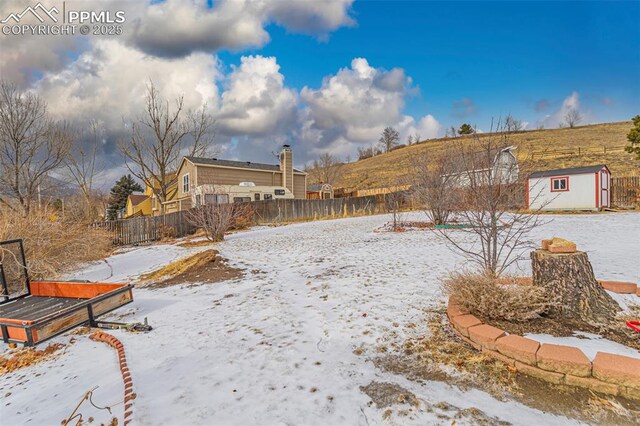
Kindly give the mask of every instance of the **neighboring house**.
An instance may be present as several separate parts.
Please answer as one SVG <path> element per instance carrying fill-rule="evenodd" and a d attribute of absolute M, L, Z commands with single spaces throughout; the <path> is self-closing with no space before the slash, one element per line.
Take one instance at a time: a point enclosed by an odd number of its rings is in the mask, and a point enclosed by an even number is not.
<path fill-rule="evenodd" d="M 534 210 L 597 210 L 610 207 L 611 173 L 605 164 L 589 166 L 533 172 L 527 180 L 527 208 Z"/>
<path fill-rule="evenodd" d="M 513 152 L 517 148 L 514 146 L 507 146 L 509 147 L 494 150 L 490 152 L 481 151 L 467 154 L 458 165 L 459 169 L 458 172 L 442 176 L 451 178 L 457 187 L 470 187 L 473 180 L 475 185 L 483 185 L 483 182 L 490 180 L 495 183 L 509 184 L 518 181 L 519 169 L 517 159 Z"/>
<path fill-rule="evenodd" d="M 271 164 L 224 160 L 213 158 L 191 157 L 184 157 L 177 171 L 178 179 L 178 186 L 176 196 L 172 201 L 166 203 L 166 212 L 185 210 L 196 204 L 196 195 L 200 195 L 200 202 L 206 204 L 206 195 L 228 195 L 229 202 L 236 198 L 251 198 L 252 200 L 265 199 L 265 195 L 273 196 L 272 198 L 286 197 L 286 192 L 290 192 L 295 199 L 306 199 L 306 187 L 307 173 L 293 167 L 293 154 L 289 145 L 284 145 L 279 156 L 279 164 Z M 220 193 L 220 191 L 238 191 L 245 192 L 245 189 L 240 189 L 241 185 L 245 188 L 250 187 L 260 189 L 255 191 L 246 191 L 249 195 L 235 196 L 231 193 Z"/>
<path fill-rule="evenodd" d="M 330 184 L 326 183 L 322 183 L 318 184 L 314 184 L 307 187 L 307 199 L 334 199 L 334 193 L 333 188 Z"/>
<path fill-rule="evenodd" d="M 124 214 L 124 218 L 131 218 L 141 216 L 151 215 L 151 199 L 148 195 L 136 193 L 133 193 L 128 196 Z"/>
<path fill-rule="evenodd" d="M 151 198 L 151 215 L 156 216 L 160 215 L 162 212 L 161 208 L 161 204 L 164 205 L 173 201 L 177 194 L 178 184 L 175 173 L 169 173 L 166 177 L 166 181 L 170 182 L 167 191 L 167 198 L 164 203 L 160 203 L 158 198 L 150 185 L 146 184 L 144 194 Z M 154 189 L 158 190 L 160 186 L 157 180 L 152 178 L 153 185 Z"/>

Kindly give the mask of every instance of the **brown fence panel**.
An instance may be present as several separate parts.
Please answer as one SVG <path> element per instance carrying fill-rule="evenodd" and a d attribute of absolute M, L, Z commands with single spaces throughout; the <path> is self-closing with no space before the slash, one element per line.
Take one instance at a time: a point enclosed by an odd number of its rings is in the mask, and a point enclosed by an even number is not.
<path fill-rule="evenodd" d="M 312 200 L 292 199 L 284 199 L 250 202 L 253 209 L 255 223 L 277 223 L 354 216 L 369 215 L 387 212 L 388 208 L 386 201 L 387 194 L 362 197 Z M 166 236 L 184 237 L 194 232 L 195 228 L 186 218 L 187 211 L 180 211 L 154 217 L 146 216 L 95 223 L 94 227 L 102 229 L 110 233 L 114 245 L 128 245 L 146 243 L 159 240 Z"/>
<path fill-rule="evenodd" d="M 613 177 L 611 180 L 611 203 L 613 207 L 630 208 L 634 208 L 640 206 L 640 176 L 628 176 L 626 177 Z"/>

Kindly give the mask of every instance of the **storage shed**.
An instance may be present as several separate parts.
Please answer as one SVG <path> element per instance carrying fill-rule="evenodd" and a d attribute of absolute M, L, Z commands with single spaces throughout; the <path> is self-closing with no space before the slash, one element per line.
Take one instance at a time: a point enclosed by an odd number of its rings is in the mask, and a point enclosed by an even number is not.
<path fill-rule="evenodd" d="M 325 183 L 321 183 L 319 184 L 315 184 L 307 186 L 307 199 L 334 199 L 334 194 L 333 187 L 329 184 Z"/>
<path fill-rule="evenodd" d="M 558 210 L 597 210 L 610 207 L 611 174 L 606 164 L 534 172 L 527 178 L 527 197 L 526 201 L 528 209 L 549 211 Z"/>

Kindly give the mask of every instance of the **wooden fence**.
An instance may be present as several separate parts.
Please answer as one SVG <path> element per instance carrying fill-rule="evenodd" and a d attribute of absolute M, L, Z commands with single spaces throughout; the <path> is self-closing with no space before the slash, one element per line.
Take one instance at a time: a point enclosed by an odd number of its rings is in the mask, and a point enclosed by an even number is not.
<path fill-rule="evenodd" d="M 175 212 L 173 213 L 168 213 L 163 216 L 144 216 L 128 219 L 114 220 L 96 223 L 94 227 L 108 231 L 112 236 L 113 245 L 126 245 L 137 244 L 160 240 L 164 237 L 174 236 L 179 237 L 187 235 L 195 230 L 193 226 L 187 221 L 183 212 Z"/>
<path fill-rule="evenodd" d="M 613 177 L 611 183 L 611 203 L 613 207 L 628 208 L 634 208 L 640 206 L 640 176 L 628 176 L 626 177 Z"/>
<path fill-rule="evenodd" d="M 285 199 L 250 202 L 254 215 L 255 224 L 313 220 L 320 219 L 367 215 L 387 212 L 387 195 L 319 200 Z M 107 221 L 94 224 L 94 227 L 106 230 L 111 234 L 114 245 L 127 245 L 144 243 L 159 240 L 166 236 L 183 237 L 195 231 L 195 227 L 187 221 L 185 210 L 154 217 L 144 216 L 135 218 Z"/>

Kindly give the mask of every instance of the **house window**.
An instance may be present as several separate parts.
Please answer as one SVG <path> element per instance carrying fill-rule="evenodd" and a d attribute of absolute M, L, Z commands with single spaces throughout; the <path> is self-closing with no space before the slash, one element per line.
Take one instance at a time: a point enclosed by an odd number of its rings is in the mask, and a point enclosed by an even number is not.
<path fill-rule="evenodd" d="M 285 195 L 285 190 L 283 189 L 276 189 L 275 188 L 274 193 L 276 196 L 280 196 Z"/>
<path fill-rule="evenodd" d="M 264 200 L 271 200 L 273 199 L 273 195 L 271 194 L 264 194 Z"/>
<path fill-rule="evenodd" d="M 551 178 L 551 192 L 564 192 L 569 191 L 569 178 L 567 177 L 554 177 L 556 178 Z"/>
<path fill-rule="evenodd" d="M 234 203 L 251 202 L 251 197 L 234 197 L 233 199 Z"/>
<path fill-rule="evenodd" d="M 189 175 L 188 173 L 184 175 L 183 176 L 183 193 L 188 193 L 189 191 Z"/>
<path fill-rule="evenodd" d="M 254 200 L 256 201 L 260 201 L 260 193 L 255 193 L 254 196 Z"/>

